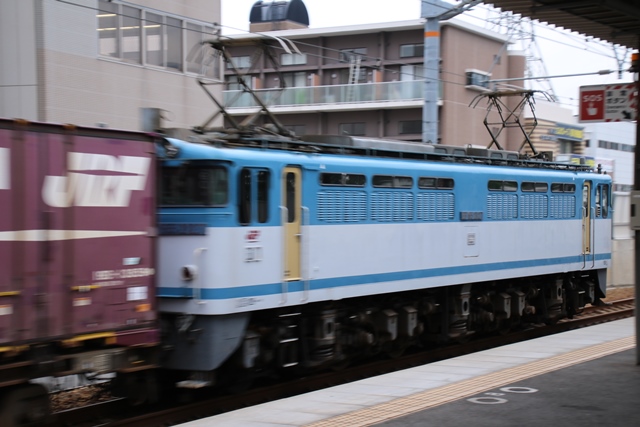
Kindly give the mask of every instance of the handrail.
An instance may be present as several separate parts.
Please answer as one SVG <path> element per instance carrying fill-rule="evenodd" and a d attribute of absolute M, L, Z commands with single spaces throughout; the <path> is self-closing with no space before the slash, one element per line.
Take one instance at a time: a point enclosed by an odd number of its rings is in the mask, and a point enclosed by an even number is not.
<path fill-rule="evenodd" d="M 586 237 L 586 224 L 585 224 L 587 216 L 586 217 L 587 213 L 586 207 L 582 206 L 582 246 L 583 264 L 582 269 L 585 269 L 586 265 L 586 244 L 587 246 Z"/>
<path fill-rule="evenodd" d="M 303 296 L 300 302 L 307 302 L 309 298 L 310 286 L 310 257 L 308 252 L 310 243 L 308 237 L 308 232 L 304 233 L 302 227 L 300 235 L 301 245 L 302 265 Z M 308 207 L 302 206 L 301 209 L 303 214 L 302 217 L 302 226 L 307 226 L 310 226 L 310 211 Z"/>
<path fill-rule="evenodd" d="M 595 225 L 596 221 L 595 220 L 595 210 L 592 206 L 591 209 L 591 218 L 592 232 L 590 233 L 591 245 L 592 260 L 592 264 L 591 268 L 594 268 L 595 264 L 595 252 L 596 254 L 595 245 L 596 240 Z"/>
<path fill-rule="evenodd" d="M 194 264 L 198 268 L 197 275 L 195 278 L 193 290 L 194 290 L 194 296 L 198 302 L 198 303 L 202 303 L 202 296 L 201 298 L 202 290 L 202 280 L 203 264 L 201 263 L 202 257 L 202 253 L 207 251 L 207 247 L 195 248 L 193 252 L 194 260 Z"/>
<path fill-rule="evenodd" d="M 294 87 L 262 89 L 252 90 L 256 97 L 271 107 L 279 106 L 322 105 L 375 102 L 410 101 L 423 99 L 423 80 L 414 80 L 412 81 L 398 81 L 392 82 L 348 84 L 341 85 L 305 86 Z M 240 89 L 223 91 L 224 105 L 226 109 L 260 107 L 255 99 Z"/>
<path fill-rule="evenodd" d="M 282 248 L 281 255 L 282 253 L 281 274 L 282 279 L 281 283 L 282 295 L 280 304 L 283 305 L 287 302 L 288 284 L 284 274 L 286 270 L 287 254 L 287 236 L 286 229 L 285 225 L 288 217 L 288 209 L 284 206 L 280 206 L 281 213 L 282 229 Z"/>

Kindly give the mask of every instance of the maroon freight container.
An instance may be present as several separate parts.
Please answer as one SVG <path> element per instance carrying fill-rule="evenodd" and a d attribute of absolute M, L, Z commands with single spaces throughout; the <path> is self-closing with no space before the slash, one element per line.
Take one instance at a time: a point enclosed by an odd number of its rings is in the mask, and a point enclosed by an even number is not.
<path fill-rule="evenodd" d="M 158 343 L 158 335 L 154 283 L 155 177 L 155 153 L 153 136 L 141 133 L 4 120 L 0 120 L 0 360 L 14 360 L 17 354 L 23 359 L 56 362 L 53 374 L 87 371 L 103 372 L 121 369 L 136 370 L 150 367 L 149 352 L 132 357 L 128 352 L 153 347 Z M 20 379 L 0 371 L 0 385 Z M 35 376 L 32 372 L 21 375 Z"/>

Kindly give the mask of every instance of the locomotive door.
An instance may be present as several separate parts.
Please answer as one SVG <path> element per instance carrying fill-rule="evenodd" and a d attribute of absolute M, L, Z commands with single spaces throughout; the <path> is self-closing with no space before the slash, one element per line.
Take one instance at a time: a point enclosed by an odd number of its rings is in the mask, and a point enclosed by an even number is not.
<path fill-rule="evenodd" d="M 585 181 L 583 186 L 582 203 L 582 216 L 583 238 L 583 254 L 590 254 L 592 251 L 591 245 L 592 238 L 591 227 L 591 223 L 593 219 L 591 214 L 592 208 L 591 210 L 592 197 L 591 193 L 592 185 L 592 181 Z"/>
<path fill-rule="evenodd" d="M 301 276 L 301 224 L 302 220 L 301 215 L 301 170 L 297 167 L 286 167 L 283 172 L 282 182 L 283 208 L 284 248 L 284 280 L 289 281 L 300 280 Z"/>

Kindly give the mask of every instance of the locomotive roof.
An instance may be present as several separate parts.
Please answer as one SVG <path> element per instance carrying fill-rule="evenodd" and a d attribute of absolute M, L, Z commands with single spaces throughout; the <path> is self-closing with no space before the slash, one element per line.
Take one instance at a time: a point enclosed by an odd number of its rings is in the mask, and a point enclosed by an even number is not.
<path fill-rule="evenodd" d="M 296 152 L 310 154 L 328 154 L 374 158 L 382 158 L 402 160 L 420 160 L 449 163 L 503 166 L 564 171 L 592 171 L 593 167 L 586 164 L 555 162 L 550 160 L 551 153 L 543 160 L 522 155 L 517 152 L 468 146 L 437 145 L 385 139 L 335 135 L 304 135 L 297 138 L 289 138 L 276 135 L 259 135 L 245 136 L 221 134 L 217 135 L 199 135 L 191 138 L 189 143 L 220 148 L 229 148 L 274 151 Z M 170 145 L 179 140 L 167 139 Z"/>

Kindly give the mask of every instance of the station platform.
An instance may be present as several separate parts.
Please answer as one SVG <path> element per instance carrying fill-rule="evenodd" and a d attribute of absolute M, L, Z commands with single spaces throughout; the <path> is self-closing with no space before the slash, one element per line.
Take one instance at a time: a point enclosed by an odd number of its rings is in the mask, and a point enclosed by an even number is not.
<path fill-rule="evenodd" d="M 635 318 L 629 318 L 479 352 L 313 392 L 186 423 L 181 427 L 281 427 L 294 426 L 327 427 L 377 426 L 396 427 L 433 425 L 446 427 L 469 426 L 479 427 L 572 425 L 589 426 L 640 426 L 640 366 L 636 365 Z"/>

